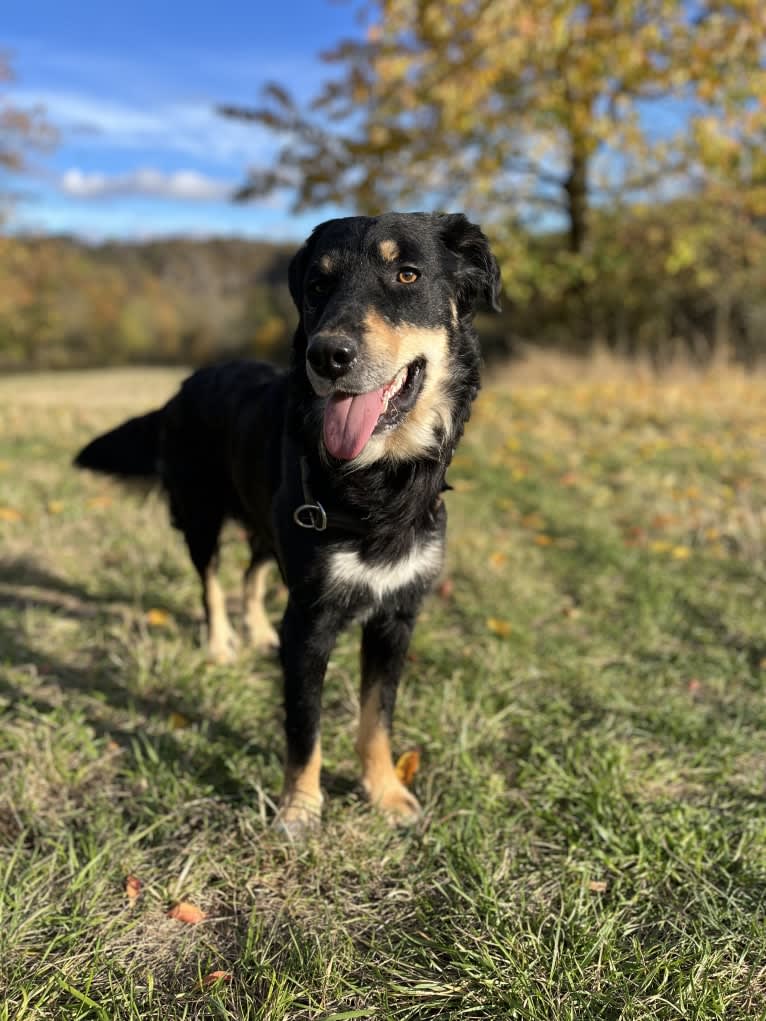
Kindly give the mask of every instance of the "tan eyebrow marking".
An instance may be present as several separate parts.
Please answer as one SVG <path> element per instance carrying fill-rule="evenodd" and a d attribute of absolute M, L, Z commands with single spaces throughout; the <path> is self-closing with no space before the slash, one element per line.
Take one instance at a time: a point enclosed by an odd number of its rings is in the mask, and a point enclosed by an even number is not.
<path fill-rule="evenodd" d="M 329 273 L 332 272 L 333 266 L 333 262 L 331 257 L 328 253 L 321 256 L 318 264 L 321 271 L 325 273 Z"/>
<path fill-rule="evenodd" d="M 392 239 L 386 239 L 379 244 L 379 251 L 382 258 L 387 262 L 393 262 L 397 260 L 400 254 L 398 245 L 396 241 Z"/>

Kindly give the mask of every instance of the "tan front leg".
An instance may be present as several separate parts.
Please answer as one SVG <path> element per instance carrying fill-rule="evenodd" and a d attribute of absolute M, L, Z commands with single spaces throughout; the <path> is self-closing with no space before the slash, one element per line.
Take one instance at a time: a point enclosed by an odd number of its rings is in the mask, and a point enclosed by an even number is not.
<path fill-rule="evenodd" d="M 321 759 L 321 741 L 318 737 L 308 762 L 302 768 L 289 765 L 286 770 L 281 805 L 275 824 L 292 839 L 299 839 L 307 831 L 316 827 L 320 821 L 323 798 L 320 785 Z"/>
<path fill-rule="evenodd" d="M 208 655 L 214 662 L 225 663 L 230 662 L 235 658 L 239 640 L 231 625 L 227 614 L 225 596 L 216 572 L 215 567 L 211 565 L 205 572 L 204 583 L 204 600 L 208 631 Z"/>
<path fill-rule="evenodd" d="M 248 569 L 244 577 L 244 622 L 249 644 L 258 649 L 276 649 L 279 645 L 279 638 L 267 615 L 265 608 L 266 580 L 271 566 L 270 562 L 266 561 Z"/>
<path fill-rule="evenodd" d="M 422 811 L 417 800 L 397 777 L 391 751 L 389 733 L 385 723 L 381 703 L 380 684 L 373 684 L 367 691 L 361 707 L 356 747 L 362 766 L 363 784 L 371 803 L 382 811 L 395 823 L 410 823 L 415 821 Z"/>

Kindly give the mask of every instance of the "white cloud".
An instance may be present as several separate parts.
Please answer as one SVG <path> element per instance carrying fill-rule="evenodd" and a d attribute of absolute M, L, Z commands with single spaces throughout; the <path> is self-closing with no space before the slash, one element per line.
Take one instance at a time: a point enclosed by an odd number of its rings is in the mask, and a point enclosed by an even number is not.
<path fill-rule="evenodd" d="M 136 195 L 185 201 L 210 201 L 223 200 L 230 197 L 234 187 L 231 183 L 212 178 L 193 170 L 183 170 L 167 173 L 151 168 L 143 168 L 125 173 L 109 175 L 101 173 L 89 173 L 73 168 L 64 173 L 59 182 L 60 190 L 72 197 L 88 199 L 106 197 Z"/>
<path fill-rule="evenodd" d="M 81 145 L 85 138 L 90 148 L 174 152 L 244 168 L 251 162 L 260 162 L 272 155 L 276 148 L 276 139 L 261 126 L 225 118 L 216 112 L 213 101 L 199 100 L 175 101 L 144 105 L 64 90 L 16 88 L 13 99 L 21 105 L 39 105 L 44 108 L 49 120 L 60 129 L 63 145 L 75 136 Z"/>

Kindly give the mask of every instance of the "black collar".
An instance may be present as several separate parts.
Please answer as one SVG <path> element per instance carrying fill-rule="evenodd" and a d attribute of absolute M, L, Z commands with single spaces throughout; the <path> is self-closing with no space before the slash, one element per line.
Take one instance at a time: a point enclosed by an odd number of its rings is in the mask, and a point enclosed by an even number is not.
<path fill-rule="evenodd" d="M 368 519 L 359 517 L 340 511 L 327 510 L 313 495 L 310 484 L 310 471 L 307 457 L 303 455 L 299 458 L 301 477 L 301 483 L 304 502 L 295 509 L 292 516 L 295 524 L 302 528 L 322 532 L 329 530 L 365 535 L 369 533 L 371 525 Z M 443 480 L 439 492 L 450 491 L 453 487 Z M 436 498 L 436 505 L 438 505 L 440 498 Z"/>
<path fill-rule="evenodd" d="M 310 485 L 308 459 L 301 455 L 300 460 L 301 482 L 304 502 L 293 511 L 293 520 L 299 527 L 322 532 L 329 529 L 339 531 L 352 532 L 356 534 L 368 534 L 369 526 L 363 518 L 359 518 L 346 513 L 328 510 L 313 496 Z"/>

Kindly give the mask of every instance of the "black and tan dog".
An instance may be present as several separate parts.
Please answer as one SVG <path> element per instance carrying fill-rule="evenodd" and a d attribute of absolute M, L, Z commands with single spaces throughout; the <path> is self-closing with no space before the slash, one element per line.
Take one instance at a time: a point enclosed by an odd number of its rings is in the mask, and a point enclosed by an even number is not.
<path fill-rule="evenodd" d="M 227 517 L 244 523 L 253 555 L 245 579 L 245 621 L 253 644 L 268 645 L 278 641 L 263 609 L 264 569 L 275 558 L 290 593 L 279 636 L 283 668 L 287 761 L 280 822 L 295 835 L 320 815 L 320 700 L 327 662 L 340 630 L 352 620 L 362 622 L 361 709 L 357 745 L 369 800 L 398 821 L 416 817 L 419 804 L 395 776 L 389 738 L 399 678 L 421 602 L 442 567 L 447 515 L 441 497 L 447 468 L 479 388 L 480 353 L 472 316 L 479 301 L 498 308 L 499 272 L 483 232 L 460 214 L 414 214 L 336 219 L 317 227 L 290 264 L 289 285 L 300 314 L 289 373 L 283 374 L 266 365 L 244 361 L 198 370 L 163 408 L 126 423 L 89 444 L 75 459 L 78 466 L 125 477 L 158 476 L 168 496 L 174 525 L 182 531 L 202 582 L 211 653 L 226 657 L 234 638 L 216 574 L 219 533 Z"/>

